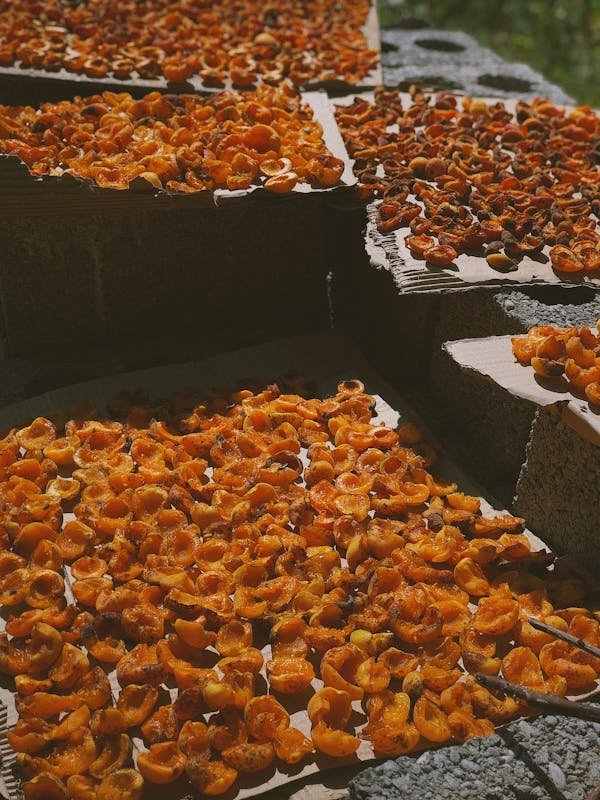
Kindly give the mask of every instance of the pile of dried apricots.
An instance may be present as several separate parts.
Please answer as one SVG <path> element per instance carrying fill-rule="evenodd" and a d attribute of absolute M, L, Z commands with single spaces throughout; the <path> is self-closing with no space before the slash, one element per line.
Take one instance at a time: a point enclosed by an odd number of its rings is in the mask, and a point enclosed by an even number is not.
<path fill-rule="evenodd" d="M 42 9 L 36 0 L 0 0 L 0 65 L 50 71 L 64 69 L 94 79 L 108 77 L 126 80 L 163 78 L 176 83 L 182 83 L 197 75 L 206 87 L 223 87 L 228 80 L 236 87 L 249 87 L 260 81 L 277 85 L 287 78 L 297 86 L 335 79 L 359 84 L 377 64 L 377 51 L 369 49 L 363 30 L 370 10 L 369 0 L 293 0 L 210 2 L 203 0 L 93 0 L 85 3 L 67 3 L 62 0 L 46 0 Z"/>
<path fill-rule="evenodd" d="M 394 429 L 377 421 L 374 400 L 355 379 L 339 384 L 337 395 L 321 400 L 283 392 L 276 386 L 226 395 L 185 390 L 154 406 L 134 394 L 121 394 L 109 404 L 111 418 L 89 415 L 63 422 L 40 418 L 7 434 L 0 446 L 1 502 L 0 603 L 8 621 L 0 642 L 0 671 L 13 678 L 19 722 L 7 735 L 24 781 L 25 800 L 133 800 L 141 796 L 144 782 L 164 784 L 186 778 L 201 795 L 220 795 L 235 784 L 238 774 L 297 764 L 319 753 L 340 757 L 352 755 L 364 738 L 378 755 L 399 755 L 428 744 L 492 734 L 495 726 L 523 712 L 517 700 L 496 697 L 475 681 L 473 673 L 497 674 L 542 692 L 578 693 L 596 684 L 600 661 L 529 626 L 531 615 L 598 645 L 598 618 L 584 606 L 585 588 L 575 575 L 554 565 L 551 552 L 533 551 L 521 519 L 508 515 L 484 517 L 479 501 L 431 475 L 435 452 L 410 422 Z M 286 702 L 304 698 L 310 735 L 291 724 Z M 358 735 L 350 718 L 353 702 L 361 703 L 366 723 Z M 145 748 L 134 748 L 132 736 L 143 738 Z"/>
<path fill-rule="evenodd" d="M 569 387 L 577 393 L 583 393 L 591 405 L 600 407 L 600 337 L 586 326 L 566 328 L 548 325 L 531 328 L 526 337 L 512 337 L 512 352 L 521 364 L 531 366 L 536 374 L 543 378 L 563 378 L 567 380 Z"/>
<path fill-rule="evenodd" d="M 524 255 L 544 261 L 546 247 L 552 267 L 559 273 L 592 273 L 600 269 L 600 173 L 597 168 L 600 117 L 587 105 L 568 111 L 558 109 L 546 100 L 518 101 L 513 113 L 502 102 L 492 103 L 442 92 L 430 97 L 412 86 L 410 101 L 403 100 L 397 91 L 376 90 L 374 102 L 358 96 L 351 105 L 337 105 L 337 119 L 365 195 L 382 197 L 378 210 L 378 230 L 383 233 L 410 228 L 405 242 L 413 256 L 436 266 L 447 266 L 463 253 L 484 254 L 491 268 L 503 272 L 514 271 Z"/>
<path fill-rule="evenodd" d="M 344 162 L 333 156 L 323 141 L 323 128 L 301 96 L 289 83 L 278 87 L 262 86 L 250 93 L 224 92 L 207 97 L 192 95 L 164 95 L 154 91 L 138 101 L 127 93 L 106 92 L 90 97 L 44 104 L 40 108 L 0 106 L 0 152 L 17 155 L 35 175 L 70 175 L 90 180 L 102 188 L 122 189 L 133 188 L 191 193 L 206 189 L 238 190 L 258 186 L 277 193 L 289 193 L 299 182 L 326 189 L 337 185 L 344 171 Z"/>

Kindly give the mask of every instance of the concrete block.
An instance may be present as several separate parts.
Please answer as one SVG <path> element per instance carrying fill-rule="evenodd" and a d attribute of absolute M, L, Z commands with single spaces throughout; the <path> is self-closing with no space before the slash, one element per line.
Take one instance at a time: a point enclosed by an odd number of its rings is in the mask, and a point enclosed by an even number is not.
<path fill-rule="evenodd" d="M 366 770 L 352 780 L 349 789 L 349 800 L 401 800 L 408 798 L 423 800 L 505 800 L 584 800 L 600 781 L 599 755 L 600 725 L 563 717 L 549 716 L 511 724 L 488 738 L 476 739 L 461 745 L 428 752 L 418 757 L 402 757 Z"/>
<path fill-rule="evenodd" d="M 5 357 L 26 356 L 93 347 L 111 342 L 119 346 L 125 341 L 142 341 L 162 335 L 187 335 L 205 339 L 222 337 L 236 345 L 329 328 L 326 275 L 330 267 L 330 233 L 325 195 L 303 195 L 279 202 L 233 202 L 220 207 L 93 214 L 39 215 L 0 220 L 0 289 Z"/>
<path fill-rule="evenodd" d="M 338 210 L 337 226 L 333 228 L 332 242 L 336 242 L 335 253 L 332 257 L 331 294 L 334 328 L 351 336 L 368 356 L 370 361 L 386 379 L 400 387 L 419 378 L 426 371 L 429 358 L 429 336 L 439 300 L 434 295 L 398 295 L 393 275 L 389 270 L 372 266 L 364 247 L 364 238 L 367 222 L 365 206 L 350 210 Z"/>
<path fill-rule="evenodd" d="M 559 104 L 566 104 L 575 102 L 561 88 L 545 80 L 542 75 L 524 63 L 508 63 L 492 51 L 478 44 L 475 39 L 463 33 L 432 29 L 406 30 L 400 26 L 382 30 L 382 66 L 385 85 L 407 85 L 418 82 L 429 88 L 460 91 L 470 95 L 503 98 L 544 96 Z"/>
<path fill-rule="evenodd" d="M 526 517 L 529 525 L 540 537 L 559 552 L 569 554 L 582 562 L 588 569 L 600 567 L 600 537 L 598 533 L 598 520 L 600 516 L 600 448 L 582 437 L 562 420 L 552 408 L 540 408 L 535 414 L 525 459 L 516 488 L 515 509 L 518 514 Z"/>

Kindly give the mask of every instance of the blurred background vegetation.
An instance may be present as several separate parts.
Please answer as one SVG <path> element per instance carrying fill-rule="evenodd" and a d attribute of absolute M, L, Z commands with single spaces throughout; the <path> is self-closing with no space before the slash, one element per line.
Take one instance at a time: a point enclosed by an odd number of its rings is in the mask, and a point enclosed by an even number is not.
<path fill-rule="evenodd" d="M 422 18 L 435 27 L 451 30 L 461 30 L 472 35 L 482 44 L 491 48 L 507 61 L 522 61 L 539 71 L 549 80 L 558 84 L 579 102 L 600 106 L 600 0 L 429 0 L 379 0 L 382 27 L 400 23 L 403 18 Z"/>

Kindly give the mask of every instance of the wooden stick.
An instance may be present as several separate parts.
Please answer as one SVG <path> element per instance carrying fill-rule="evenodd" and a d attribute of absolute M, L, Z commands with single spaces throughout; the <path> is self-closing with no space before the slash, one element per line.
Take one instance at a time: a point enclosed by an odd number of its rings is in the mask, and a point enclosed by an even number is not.
<path fill-rule="evenodd" d="M 529 705 L 549 713 L 577 718 L 600 723 L 600 706 L 585 705 L 553 695 L 540 693 L 519 685 L 511 683 L 502 678 L 485 675 L 478 672 L 475 676 L 477 681 L 487 688 L 500 690 L 507 695 L 522 699 Z"/>
<path fill-rule="evenodd" d="M 528 617 L 529 624 L 536 629 L 554 636 L 559 639 L 563 640 L 596 657 L 600 658 L 600 649 L 571 634 L 564 632 L 533 617 Z"/>
<path fill-rule="evenodd" d="M 586 800 L 600 800 L 600 784 L 594 788 L 586 797 Z"/>

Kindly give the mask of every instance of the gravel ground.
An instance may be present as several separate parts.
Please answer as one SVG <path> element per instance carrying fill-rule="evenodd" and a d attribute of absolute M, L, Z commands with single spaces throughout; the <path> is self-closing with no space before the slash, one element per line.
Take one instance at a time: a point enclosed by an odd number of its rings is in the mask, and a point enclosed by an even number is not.
<path fill-rule="evenodd" d="M 457 800 L 583 800 L 600 781 L 600 725 L 573 719 L 549 716 L 512 724 L 490 738 L 475 740 L 463 745 L 428 752 L 417 758 L 401 758 L 364 771 L 353 780 L 349 788 L 349 800 Z"/>

